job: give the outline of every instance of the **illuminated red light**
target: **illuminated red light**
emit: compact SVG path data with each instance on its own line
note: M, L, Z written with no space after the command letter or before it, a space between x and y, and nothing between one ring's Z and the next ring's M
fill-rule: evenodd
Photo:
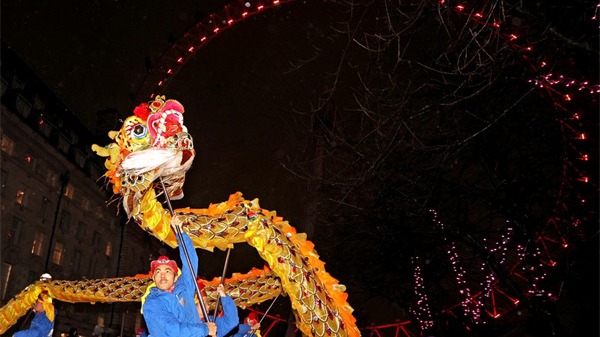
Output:
M463 5L459 5L455 7L456 9L456 10L460 11L464 10L464 6Z
M204 42L207 38L208 37L204 36L200 39L200 42Z
M167 73L170 74L172 74L172 69L168 69Z
M242 15L242 17L244 17L248 15L248 12L243 12Z
M589 178L587 177L582 177L577 180L584 183L588 183L589 182Z
M231 19L226 22L230 25L234 22L234 21L235 20Z
M192 53L194 51L194 47L193 46L189 48L188 51L188 52Z
M183 59L182 57L179 57L177 61L178 63L182 63Z
M160 81L158 84L158 86L162 86L163 85L163 81Z

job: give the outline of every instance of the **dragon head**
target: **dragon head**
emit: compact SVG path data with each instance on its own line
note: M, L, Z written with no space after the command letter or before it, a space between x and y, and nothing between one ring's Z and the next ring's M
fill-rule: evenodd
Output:
M170 99L166 100L164 96L157 96L154 101L140 104L134 109L133 114L125 119L120 131L110 131L108 135L114 142L102 147L94 144L91 149L100 156L107 157L105 164L107 171L104 175L113 186L113 194L119 194L123 197L122 204L129 217L136 205L156 180L161 179L170 198L174 200L181 199L183 195L182 188L187 170L191 167L195 154L192 137L188 133L183 121L184 108L178 101Z

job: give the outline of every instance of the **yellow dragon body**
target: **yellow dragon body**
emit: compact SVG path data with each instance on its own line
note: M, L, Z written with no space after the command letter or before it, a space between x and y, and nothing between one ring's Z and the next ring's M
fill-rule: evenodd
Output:
M356 337L360 334L343 286L327 272L312 243L273 211L262 209L257 200L245 200L240 192L235 192L227 201L211 205L204 209L182 208L173 210L174 214L184 220L183 230L189 234L195 246L212 252L215 247L222 250L232 248L235 243L246 243L255 248L268 267L263 270L254 269L246 274L234 274L232 278L225 280L226 289L239 307L245 307L272 299L280 294L289 297L295 315L297 328L306 336L325 336ZM178 101L159 96L152 102L141 104L134 109L134 115L127 118L119 131L112 131L108 134L115 142L103 147L96 145L91 146L97 154L106 158L107 177L128 216L147 232L172 247L177 247L176 235L170 226L171 213L156 199L165 192L171 200L181 199L185 175L195 156L192 138L183 123L184 108ZM0 334L29 310L38 293L45 289L55 299L70 302L108 302L139 301L150 281L147 275L97 280L36 282L0 309ZM214 305L215 290L221 278L216 278L212 281L204 281L210 304Z

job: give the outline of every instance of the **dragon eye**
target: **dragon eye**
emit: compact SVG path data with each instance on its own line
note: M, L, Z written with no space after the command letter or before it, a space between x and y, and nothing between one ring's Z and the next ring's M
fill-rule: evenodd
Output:
M148 131L145 125L143 125L137 124L132 131L132 133L135 138L140 139L145 138L148 133Z

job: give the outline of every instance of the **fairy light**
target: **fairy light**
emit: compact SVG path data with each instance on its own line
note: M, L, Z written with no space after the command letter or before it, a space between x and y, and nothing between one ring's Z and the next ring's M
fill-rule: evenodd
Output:
M465 317L471 317L472 321L477 324L480 323L481 313L481 303L476 300L471 294L471 291L466 281L466 272L460 264L460 259L455 242L449 241L446 235L443 239L448 247L447 253L453 270L455 274L455 281L459 288L459 293L464 297L461 303ZM437 212L434 210L429 210L433 215L433 222L439 226L443 232L445 229L445 224L439 220Z
M411 261L414 266L413 278L414 282L414 293L417 300L416 303L417 309L410 308L410 312L412 313L419 324L421 331L425 331L430 328L434 326L434 322L432 318L431 310L429 306L429 300L426 293L424 284L424 280L421 273L421 268L418 256L411 258Z

